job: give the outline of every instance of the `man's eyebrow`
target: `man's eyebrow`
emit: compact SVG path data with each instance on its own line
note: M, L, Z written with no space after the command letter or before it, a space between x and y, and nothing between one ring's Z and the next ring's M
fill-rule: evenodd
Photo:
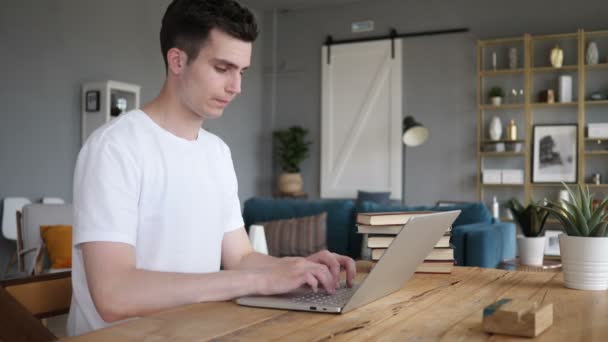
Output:
M227 65L229 68L234 69L239 69L241 68L237 65L227 60L219 58L213 58L212 61L216 63L219 63ZM250 67L248 66L244 67L243 66L242 70L246 70Z

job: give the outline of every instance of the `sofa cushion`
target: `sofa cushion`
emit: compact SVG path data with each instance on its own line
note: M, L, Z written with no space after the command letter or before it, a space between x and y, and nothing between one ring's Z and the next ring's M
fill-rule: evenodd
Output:
M265 222L259 224L264 226L265 235L269 254L276 257L295 256L307 256L322 250L327 249L327 214L324 212L318 215Z
M455 221L453 225L456 226L477 223L492 223L492 218L488 209L483 203L477 202L447 206L388 206L366 201L356 208L356 212L384 212L407 211L440 211L461 210L461 213Z
M357 190L357 197L355 203L357 207L361 205L364 201L377 203L381 205L390 205L390 192L372 192Z
M325 200L309 201L293 199L251 198L246 201L244 205L243 216L246 227L257 223L282 219L286 219L317 215L327 211L327 246L330 251L341 254L353 256L353 251L359 250L360 246L352 246L350 243L355 232L355 226L354 221L355 215L354 210L355 206L353 200Z

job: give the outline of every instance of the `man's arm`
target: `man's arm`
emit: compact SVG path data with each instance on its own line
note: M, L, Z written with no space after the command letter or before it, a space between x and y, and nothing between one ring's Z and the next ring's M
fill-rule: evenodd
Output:
M140 316L181 305L200 302L227 300L250 294L274 294L288 292L306 284L316 290L321 285L327 289L333 286L333 277L325 265L309 261L303 258L286 258L278 259L253 252L244 229L226 234L222 247L231 251L230 253L222 252L226 271L202 274L195 274L151 271L135 269L135 251L131 245L117 242L89 242L81 244L88 286L94 303L98 312L104 321L111 322L131 317Z
M87 281L92 298L98 312L104 321L111 322L131 317L139 316L180 305L206 301L215 301L226 300L245 295L258 292L258 287L260 275L247 270L218 272L203 274L196 274L165 272L160 272L135 269L135 252L133 247L127 244L114 242L88 242L81 245L84 259Z

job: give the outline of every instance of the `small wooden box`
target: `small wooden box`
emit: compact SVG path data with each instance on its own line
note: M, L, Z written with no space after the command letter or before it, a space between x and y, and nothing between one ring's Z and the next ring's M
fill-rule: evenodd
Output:
M546 304L540 308L537 302L525 300L519 300L506 298L498 301L486 307L483 312L483 328L486 332L528 337L534 337L540 334L552 325L553 321L553 304Z

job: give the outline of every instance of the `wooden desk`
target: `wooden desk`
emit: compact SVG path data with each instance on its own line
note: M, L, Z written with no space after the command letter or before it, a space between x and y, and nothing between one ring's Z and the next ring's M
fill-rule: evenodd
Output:
M507 340L511 337L486 334L481 329L482 311L484 307L500 298L523 298L543 302L553 302L555 310L553 326L536 339L546 341L605 341L608 334L608 291L580 291L567 289L563 286L562 273L530 272L517 272L501 270L457 267L452 275L416 274L403 289L368 305L343 315L312 313L242 307L230 302L223 302L188 305L94 332L72 339L76 341L174 340L187 341L215 339L224 340L256 340L315 341L331 339L342 341L364 341L382 339L390 341L425 340L465 341Z

